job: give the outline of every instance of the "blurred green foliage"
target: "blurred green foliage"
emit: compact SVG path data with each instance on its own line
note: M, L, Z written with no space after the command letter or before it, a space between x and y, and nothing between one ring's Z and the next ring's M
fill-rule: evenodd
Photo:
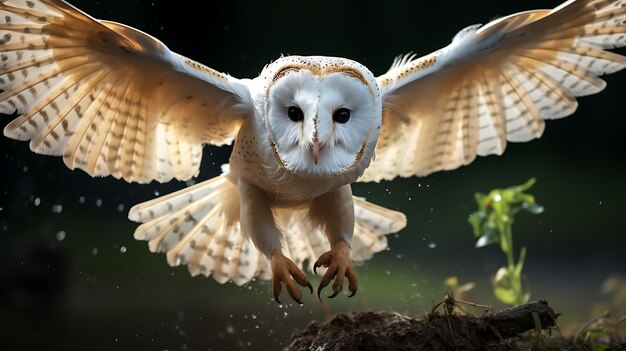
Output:
M514 215L523 210L535 214L543 213L543 207L537 204L533 196L525 192L535 184L536 180L532 178L524 184L501 189L490 190L489 194L476 193L475 198L479 209L470 215L469 222L473 228L474 234L478 239L475 247L480 248L492 244L499 243L502 251L507 255L507 266L499 269L496 274L493 281L495 296L502 302L509 305L518 305L528 302L531 293L523 289L522 282L522 270L526 254L526 248L522 247L519 257L516 263L514 255L512 226L514 222Z

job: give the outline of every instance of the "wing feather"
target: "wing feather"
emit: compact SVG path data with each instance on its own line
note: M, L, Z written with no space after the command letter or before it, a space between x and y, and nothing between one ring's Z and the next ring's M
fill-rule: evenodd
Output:
M626 46L626 1L571 0L552 10L527 11L496 20L480 28L473 26L461 31L449 46L422 58L397 61L387 73L377 78L382 91L384 108L382 125L374 159L359 181L378 181L397 177L422 176L436 171L453 169L472 162L477 155L502 154L508 141L523 142L540 137L543 133L546 119L560 118L573 114L577 107L576 97L595 94L603 90L607 84L598 76L616 72L626 67L626 57L604 50Z
M167 181L173 178L186 179L198 173L204 143L219 145L231 142L241 123L250 113L251 99L246 81L233 78L172 52L163 44L151 36L124 25L94 19L61 0L39 0L25 1L5 0L0 3L0 113L19 115L3 130L6 136L20 140L30 140L30 149L39 153L62 156L68 168L80 168L93 176L112 176L138 182Z
M85 113L85 118L82 118L76 128L74 134L69 140L67 148L68 152L64 156L64 160L68 167L73 168L79 166L86 166L85 164L81 164L86 158L90 143L85 140L93 138L92 134L97 128L96 120L105 101L113 88L112 86L101 86L91 93L90 99L93 101L89 108Z

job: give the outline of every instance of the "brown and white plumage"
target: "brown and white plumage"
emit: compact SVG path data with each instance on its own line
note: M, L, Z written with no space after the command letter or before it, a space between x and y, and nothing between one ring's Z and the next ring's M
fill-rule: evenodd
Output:
M230 280L239 285L247 283L254 278L269 279L271 275L269 262L242 233L239 222L239 191L226 174L133 207L129 215L130 220L146 223L138 227L135 233L135 239L148 241L151 252L165 252L170 266L187 265L191 275L211 276L221 284ZM359 261L370 259L374 253L382 251L387 245L385 234L397 232L404 227L406 220L403 214L374 205L361 198L355 198L356 225L352 242L352 260ZM290 233L285 237L284 252L297 266L303 266L307 260L310 270L318 256L331 249L324 233L310 221L306 211L283 208L276 212L277 220L281 228L290 228Z
M605 50L626 45L626 1L569 1L553 10L527 11L498 19L482 27L472 26L461 32L448 47L421 58L402 61L377 79L382 89L385 103L381 133L376 149L376 158L359 181L378 181L397 177L423 176L436 171L454 169L472 162L477 155L503 154L507 141L524 142L541 136L544 129L544 120L564 117L573 114L577 107L576 97L599 93L605 86L605 82L597 76L616 72L626 67L626 57Z
M348 290L354 295L358 286L351 260L366 260L387 246L385 235L401 230L407 223L404 215L353 196L349 183L357 181L379 181L452 169L472 162L477 155L502 154L508 141L523 142L542 136L545 120L568 116L577 109L576 97L597 93L606 86L599 76L625 68L626 58L606 50L626 45L626 0L571 0L553 10L528 11L497 19L482 27L474 25L460 32L449 46L421 58L410 55L399 58L388 72L376 78L364 65L345 58L286 56L271 63L254 79L235 79L170 51L163 43L144 33L121 24L93 19L61 0L0 0L0 113L18 115L3 131L10 138L29 141L33 152L62 156L67 167L83 169L92 176L110 175L132 182L183 180L198 174L204 144L220 145L235 141L229 165L220 176L134 207L128 217L140 223L135 238L148 241L150 251L166 253L169 265L187 265L191 274L211 276L221 283L243 284L256 277L272 280L276 301L284 285L292 298L300 303L302 295L296 284L313 289L301 269L306 263L311 268L326 267L317 292L331 284L334 298L348 279Z
M203 143L222 144L229 143L237 133L242 117L230 107L238 103L238 94L247 94L240 81L171 52L159 41L130 27L107 21L97 21L60 0L27 1L8 0L2 2L0 10L1 65L0 72L0 113L16 113L21 115L5 127L4 134L17 140L30 140L30 148L37 153L62 156L70 169L81 168L94 177L110 175L130 181L147 182L154 180L164 182L173 178L186 179L198 173Z

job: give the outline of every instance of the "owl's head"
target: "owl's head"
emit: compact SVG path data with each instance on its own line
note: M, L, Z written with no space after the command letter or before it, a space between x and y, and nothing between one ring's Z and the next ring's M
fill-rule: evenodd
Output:
M347 59L323 57L308 57L290 56L281 58L267 67L261 75L265 80L265 124L273 154L278 164L292 173L305 176L319 176L324 177L351 174L358 178L369 164L378 137L382 115L382 104L378 86L372 73L361 64Z

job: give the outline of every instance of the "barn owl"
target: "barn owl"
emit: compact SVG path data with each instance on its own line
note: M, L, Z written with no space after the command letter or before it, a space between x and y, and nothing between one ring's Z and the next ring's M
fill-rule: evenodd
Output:
M303 269L323 270L316 295L332 283L332 298L341 292L346 280L351 297L359 288L352 261L364 261L387 246L385 234L397 232L407 225L405 216L352 195L350 184L425 175L442 170L450 170L472 162L477 155L502 154L508 141L523 142L542 136L545 120L569 116L577 109L576 97L598 93L606 86L599 76L626 68L626 58L605 50L626 45L626 0L571 0L552 10L526 11L461 30L448 46L421 58L411 55L397 57L389 71L377 77L360 63L345 58L284 56L264 67L256 79L238 79L172 52L159 40L123 24L95 19L61 0L0 0L0 112L16 116L3 130L6 137L30 141L30 148L36 153L60 156L70 169L80 168L92 176L109 176L139 183L185 180L198 174L204 144L222 145L234 142L231 157L220 176L132 207L128 218L140 223L134 238L148 241L150 251L165 253L170 266L187 265L191 274L211 276L217 281L244 284L254 278L271 279L276 302L284 286L292 299L301 304L303 286L314 291Z

